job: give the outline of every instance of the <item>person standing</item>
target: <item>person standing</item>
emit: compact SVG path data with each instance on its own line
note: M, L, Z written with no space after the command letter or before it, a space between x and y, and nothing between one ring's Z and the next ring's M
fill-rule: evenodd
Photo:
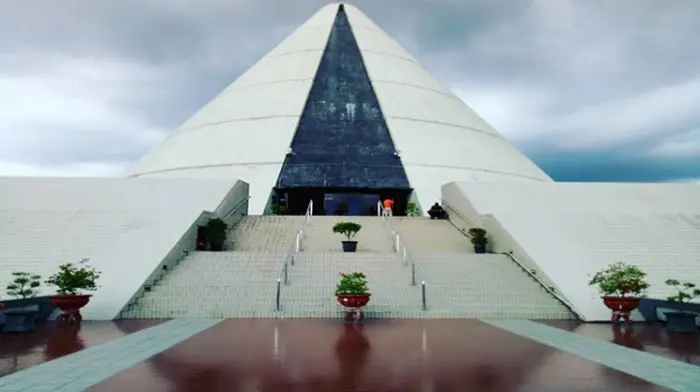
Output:
M389 217L393 217L393 213L392 209L394 204L394 201L390 198L386 198L383 202L383 212L382 210L383 216Z

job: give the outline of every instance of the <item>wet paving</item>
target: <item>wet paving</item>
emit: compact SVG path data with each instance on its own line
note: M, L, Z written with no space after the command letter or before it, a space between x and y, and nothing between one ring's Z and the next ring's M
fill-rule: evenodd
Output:
M167 320L116 320L118 321L94 322L84 322L80 325L61 326L53 321L37 326L37 331L26 333L0 333L0 377L67 355L74 353L88 347L97 345L158 324Z
M403 320L367 321L363 324L346 324L332 320L227 320L91 388L90 392L126 391L177 392L198 391L324 392L343 391L409 391L552 392L632 391L643 392L668 390L634 377L473 320Z
M617 325L593 323L587 324L574 321L558 320L550 320L548 321L539 321L540 323L593 338L611 342L623 346L641 351L645 351L650 353L683 362L700 366L700 334L688 334L670 333L665 330L665 325L661 323L648 324L636 323L631 328Z

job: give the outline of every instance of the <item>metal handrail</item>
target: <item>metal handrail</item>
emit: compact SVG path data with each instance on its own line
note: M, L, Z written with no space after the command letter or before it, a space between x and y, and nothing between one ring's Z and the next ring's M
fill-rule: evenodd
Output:
M392 249L401 256L402 261L406 266L410 265L411 269L411 286L416 286L417 279L416 264L411 255L407 245L402 236L398 231L391 231ZM427 310L426 293L426 284L425 280L421 280L422 310ZM389 219L387 216L384 220L390 229L391 228Z
M235 213L238 209L247 204L251 197L252 196L247 196L245 199L240 202L235 206L234 206L232 210L227 213L222 219L223 220L227 219L228 218Z
M441 198L441 202L444 208L445 207L465 221L474 228L480 227L477 225L470 219L460 212L453 206L448 202ZM449 222L463 234L471 239L471 236L466 232L462 231L455 223L448 219ZM449 212L448 215L449 218Z
M311 226L311 222L313 214L313 200L310 201L304 216L304 220L300 229L295 233L293 243L291 244L289 249L284 256L282 270L279 277L276 281L276 310L281 311L281 292L282 282L285 285L289 285L289 268L290 264L293 266L295 262L295 256L302 250L303 244L303 239L307 228Z
M510 253L504 252L500 254L506 255L522 269L532 278L538 283L549 293L553 296L568 309L572 312L572 313L577 319L582 320L581 316L578 313L570 302L561 296L551 287L546 284L543 280L539 278L533 270L528 269L523 263Z

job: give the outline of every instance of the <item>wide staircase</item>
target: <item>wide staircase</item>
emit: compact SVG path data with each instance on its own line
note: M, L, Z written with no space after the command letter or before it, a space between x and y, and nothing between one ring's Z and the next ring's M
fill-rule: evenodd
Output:
M154 284L151 289L126 307L121 314L121 318L176 318L276 317L275 306L275 282L280 276L282 262L295 245L295 234L304 221L304 217L286 216L245 216L230 230L224 252L192 252L175 267Z
M365 318L473 318L570 319L574 317L567 308L507 256L494 254L476 255L468 239L448 222L418 217L391 218L387 221L379 217L313 216L311 226L305 225L305 217L281 216L249 216L243 218L230 232L225 252L192 252L178 266L167 273L147 292L123 310L122 318L230 318L240 317L339 318L343 311L333 295L341 272L364 272L368 277L372 297L365 309ZM343 235L332 233L334 223L345 220L356 222L364 226L355 238L359 242L356 254L342 252ZM298 242L295 234L301 229L305 229Z

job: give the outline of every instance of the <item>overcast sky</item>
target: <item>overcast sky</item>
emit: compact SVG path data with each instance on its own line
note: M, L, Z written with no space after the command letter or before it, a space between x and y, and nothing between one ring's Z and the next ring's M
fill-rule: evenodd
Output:
M660 181L700 179L700 0L380 0L357 0L353 2L485 118L558 181ZM318 0L35 0L23 2L3 1L0 5L0 175L117 175L223 89L328 1Z

